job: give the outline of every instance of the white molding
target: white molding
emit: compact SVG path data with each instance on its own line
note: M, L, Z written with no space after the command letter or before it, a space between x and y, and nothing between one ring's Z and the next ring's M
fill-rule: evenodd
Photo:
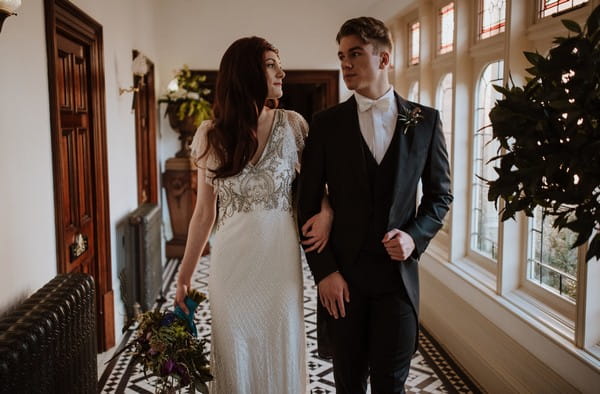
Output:
M471 46L470 51L470 55L475 59L486 59L503 58L504 52L504 42L506 35L505 31L492 37L478 40Z

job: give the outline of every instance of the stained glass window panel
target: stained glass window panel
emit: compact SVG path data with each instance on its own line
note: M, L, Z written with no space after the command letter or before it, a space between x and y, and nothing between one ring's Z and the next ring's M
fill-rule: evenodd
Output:
M480 28L479 31L479 38L482 39L488 38L498 34L504 32L505 28L506 8L505 0L480 0L479 23Z
M446 5L439 10L439 45L438 52L441 54L447 53L453 51L454 35L454 4L453 2Z
M414 22L409 25L409 65L415 65L419 64L420 58L420 24L419 22Z
M539 17L541 18L545 17L568 10L579 5L586 4L589 0L540 0L540 12Z

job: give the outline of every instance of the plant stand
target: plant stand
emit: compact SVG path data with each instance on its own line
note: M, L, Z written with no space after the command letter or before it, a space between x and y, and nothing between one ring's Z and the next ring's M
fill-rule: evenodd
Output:
M195 133L196 129L191 118L186 118L182 120L177 119L176 107L168 107L168 114L171 127L180 134L181 149L176 153L175 157L168 159L165 166L165 171L162 175L162 183L166 191L169 213L173 235L172 239L166 242L166 258L183 258L188 232L188 227L195 207L197 190L197 168L191 158L189 145ZM206 255L211 251L208 242L202 254Z

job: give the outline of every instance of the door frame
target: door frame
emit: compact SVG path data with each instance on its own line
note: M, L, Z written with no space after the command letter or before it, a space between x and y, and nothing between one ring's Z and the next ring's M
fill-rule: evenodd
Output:
M100 24L67 0L44 0L45 11L51 136L54 188L57 268L59 273L67 273L67 267L63 259L65 251L62 229L64 228L61 192L64 183L60 169L60 109L56 77L57 77L55 58L57 43L57 32L76 39L89 47L89 63L90 71L89 102L91 111L90 128L92 135L93 169L92 192L94 196L94 209L96 257L93 269L96 286L96 300L97 316L101 319L97 323L98 350L103 351L115 345L114 321L114 305L112 283L108 174L105 113L105 98L103 52L103 30Z
M134 86L138 86L140 90L134 93L134 99L133 107L135 115L136 157L138 206L145 202L158 204L159 200L158 193L158 169L157 146L157 109L155 91L155 69L154 64L150 59L146 58L146 62L148 66L148 72L143 76L134 75ZM148 103L146 114L146 126L148 131L148 135L144 137L141 117L140 108L143 103ZM143 186L143 175L147 175L150 181L148 199L145 201L142 198ZM146 164L142 160L142 144L148 149L148 155ZM140 52L134 49L132 52L132 60L136 58ZM140 100L142 93L147 95L147 101ZM144 87L139 86L141 81L144 81ZM144 173L146 169L149 173Z

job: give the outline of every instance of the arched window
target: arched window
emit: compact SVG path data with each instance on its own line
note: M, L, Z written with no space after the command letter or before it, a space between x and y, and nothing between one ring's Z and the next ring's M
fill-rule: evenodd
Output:
M408 95L407 100L415 102L419 102L419 81L414 81L410 86L408 91Z
M501 60L487 65L484 69L478 82L476 93L475 126L473 139L472 162L472 197L470 241L472 250L493 260L497 259L498 243L498 214L493 202L487 200L488 188L484 180L496 178L491 164L486 163L498 153L498 143L492 139L492 129L489 117L489 113L500 95L493 87L494 84L502 86L503 72L503 61Z
M452 133L453 105L453 77L452 73L446 73L441 79L438 85L436 96L436 106L440 113L444 133L449 156L449 161L451 162Z
M451 164L452 160L451 158L452 146L452 134L453 126L452 122L453 116L453 77L452 73L446 73L441 79L438 85L436 95L436 107L439 111L446 143L449 161ZM441 231L449 234L449 215L447 215L444 221Z

